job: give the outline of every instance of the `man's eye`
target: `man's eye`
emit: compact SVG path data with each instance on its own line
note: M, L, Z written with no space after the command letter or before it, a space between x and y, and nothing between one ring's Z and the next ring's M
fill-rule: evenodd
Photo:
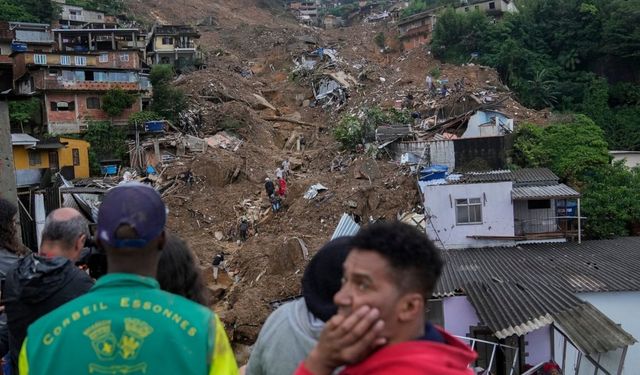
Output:
M340 280L340 281L342 285L346 284L346 281L347 283L346 277L342 277Z
M370 284L362 282L364 283L360 283L357 285L359 290L363 291L367 291L365 290L369 289L369 285Z

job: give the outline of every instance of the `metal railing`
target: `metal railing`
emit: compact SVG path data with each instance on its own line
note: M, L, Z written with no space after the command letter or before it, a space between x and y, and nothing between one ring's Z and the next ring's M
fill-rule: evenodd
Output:
M460 339L471 343L471 349L475 351L476 344L479 343L492 346L492 352L487 369L478 374L487 375L492 374L491 370L493 366L495 361L495 357L497 348L512 350L514 351L514 358L510 370L509 375L514 375L516 368L517 361L519 353L519 348L515 347L494 342L487 341L474 338L467 337L461 336L454 336Z

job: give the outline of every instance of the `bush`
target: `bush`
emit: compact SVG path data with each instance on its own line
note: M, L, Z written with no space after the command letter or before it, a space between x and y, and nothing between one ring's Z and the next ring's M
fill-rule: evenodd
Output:
M364 134L363 129L363 125L359 119L354 115L346 115L341 120L337 126L334 129L333 133L336 140L342 144L343 148L354 151L357 145L363 143Z
M143 124L148 121L152 121L163 120L162 116L152 111L141 111L133 114L129 117L128 122L129 127L134 127L137 123L139 127Z
M132 94L128 93L118 86L107 91L107 93L103 96L102 101L102 105L101 109L105 112L111 117L116 117L122 114L124 110L131 107L136 101L136 96Z
M104 159L117 159L124 160L127 155L128 147L127 147L125 130L121 127L113 126L109 121L89 121L87 132L83 134L83 139L90 143L89 156L90 169L92 174L100 174L100 166L99 162Z
M174 76L174 71L173 66L161 64L152 67L149 78L153 87L153 101L151 107L152 111L157 113L176 124L180 113L187 108L187 101L185 95L180 89L176 88L171 84Z

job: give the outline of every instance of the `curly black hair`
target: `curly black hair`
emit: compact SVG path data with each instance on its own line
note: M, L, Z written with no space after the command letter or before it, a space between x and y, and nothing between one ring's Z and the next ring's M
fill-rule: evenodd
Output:
M425 233L410 225L397 221L372 224L360 230L353 239L351 248L361 251L371 251L380 255L389 262L393 270L393 274L400 288L407 291L416 291L421 293L426 299L430 298L434 287L437 282L442 270L443 264L439 249L429 240Z
M205 287L203 279L192 252L184 241L175 235L166 231L166 240L165 245L161 252L157 273L157 279L162 290L179 295L205 306L208 306L208 299L205 293Z
M3 198L0 198L0 248L4 248L10 252L18 254L22 253L23 248L18 241L16 228L14 220L18 212L17 207L9 201Z

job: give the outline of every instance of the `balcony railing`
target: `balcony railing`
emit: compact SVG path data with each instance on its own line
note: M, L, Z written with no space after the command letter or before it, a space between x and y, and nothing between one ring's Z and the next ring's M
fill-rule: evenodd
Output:
M139 82L111 82L89 81L80 81L46 80L44 86L44 87L37 89L54 90L95 91L107 91L118 87L127 91L140 91L141 87Z

